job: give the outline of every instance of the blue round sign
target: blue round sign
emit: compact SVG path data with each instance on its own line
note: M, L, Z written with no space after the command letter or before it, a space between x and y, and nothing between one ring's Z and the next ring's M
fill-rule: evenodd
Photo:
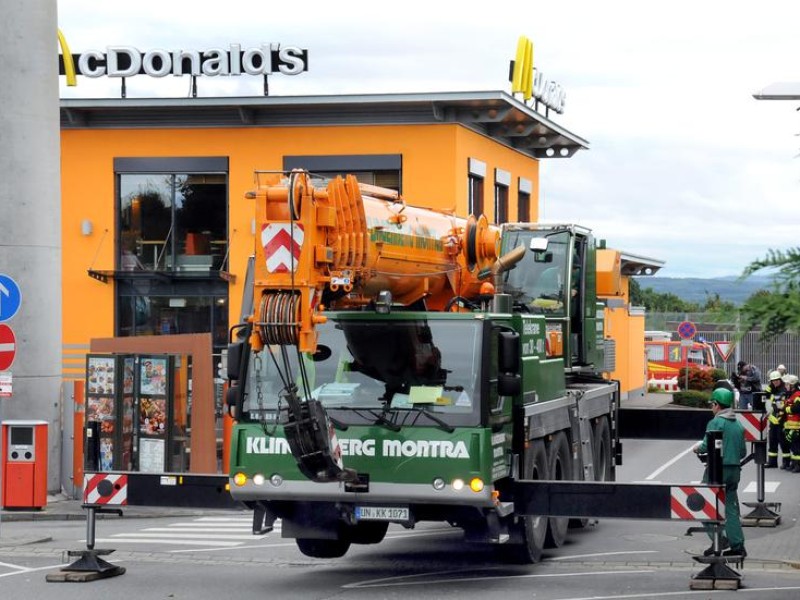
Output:
M4 274L0 274L0 322L4 322L12 318L17 312L21 305L21 292L17 283L10 277Z
M697 331L695 324L689 321L684 321L679 324L677 329L678 335L683 339L691 339L696 335Z

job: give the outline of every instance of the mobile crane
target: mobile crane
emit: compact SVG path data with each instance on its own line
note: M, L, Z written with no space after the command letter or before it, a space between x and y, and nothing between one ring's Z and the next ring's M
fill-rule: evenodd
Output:
M499 544L514 561L536 562L546 545L562 545L570 519L565 516L536 516L524 511L515 484L519 481L612 481L622 452L616 428L619 384L602 376L613 369L603 331L603 305L597 302L596 241L589 230L576 225L506 224L492 227L484 217L461 219L451 214L408 206L395 191L360 184L351 176L320 183L301 170L287 175L260 174L258 189L251 194L260 228L254 261L252 316L232 329L227 368L230 385L226 401L236 421L232 436L230 478L231 495L254 510L254 533L269 532L280 517L283 537L294 538L303 554L316 557L342 557L352 543L379 543L392 521L411 528L419 521L444 521L464 530L467 540Z

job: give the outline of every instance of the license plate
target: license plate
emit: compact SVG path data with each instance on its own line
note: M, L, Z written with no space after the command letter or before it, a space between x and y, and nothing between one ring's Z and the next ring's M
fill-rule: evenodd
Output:
M391 520L405 521L409 520L409 508L390 507L357 506L355 510L355 516L357 520L372 520L393 521Z

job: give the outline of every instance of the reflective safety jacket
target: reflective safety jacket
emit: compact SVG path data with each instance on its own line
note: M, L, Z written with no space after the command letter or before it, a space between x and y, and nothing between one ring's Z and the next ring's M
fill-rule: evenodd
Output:
M800 429L800 390L794 391L785 404L786 419L784 423L784 429L788 429L795 430Z
M782 425L785 420L784 402L788 393L786 386L782 384L773 390L771 384L766 386L764 390L767 395L767 408L769 412L768 418L770 423L777 426Z

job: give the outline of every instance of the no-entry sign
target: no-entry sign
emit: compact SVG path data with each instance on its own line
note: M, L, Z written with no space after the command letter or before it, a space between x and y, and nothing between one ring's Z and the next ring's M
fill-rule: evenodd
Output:
M0 324L0 371L8 370L14 361L16 350L16 342L14 332L8 325Z

